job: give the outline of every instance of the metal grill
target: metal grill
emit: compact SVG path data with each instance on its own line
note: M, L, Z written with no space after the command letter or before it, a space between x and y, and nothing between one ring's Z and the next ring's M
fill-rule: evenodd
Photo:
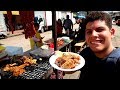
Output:
M39 64L33 65L26 67L25 68L26 72L25 72L19 76L17 77L13 76L12 73L8 72L5 72L4 75L2 75L1 79L41 79L47 72L51 67L51 66L48 61L46 62L44 62Z

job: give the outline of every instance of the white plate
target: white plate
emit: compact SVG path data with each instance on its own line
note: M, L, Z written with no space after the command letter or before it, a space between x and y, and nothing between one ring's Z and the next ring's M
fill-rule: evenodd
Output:
M51 65L53 67L58 70L65 71L75 71L80 69L85 65L85 61L83 57L80 55L76 53L74 53L80 56L80 61L79 59L80 62L81 63L74 68L72 69L63 69L59 67L55 64L55 62L58 57L57 55L52 55L49 60L49 62Z
M61 37L64 39L70 40L70 38L68 37Z

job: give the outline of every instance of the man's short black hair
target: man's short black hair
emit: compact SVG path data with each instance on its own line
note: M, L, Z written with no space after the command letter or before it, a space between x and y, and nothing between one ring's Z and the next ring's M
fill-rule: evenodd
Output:
M112 28L112 19L111 15L103 11L91 11L87 16L85 22L86 25L88 22L92 22L96 20L100 20L105 21L106 25L110 28Z

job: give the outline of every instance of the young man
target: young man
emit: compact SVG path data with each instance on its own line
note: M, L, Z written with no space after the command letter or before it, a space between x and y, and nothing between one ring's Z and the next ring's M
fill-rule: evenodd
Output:
M83 51L79 53L84 57L85 61L85 65L82 69L81 67L81 72L80 79L83 80L115 80L119 80L120 78L120 48L115 48L112 43L112 39L114 36L115 31L112 27L112 20L111 16L107 13L100 11L96 11L89 13L90 14L86 17L85 26L86 24L85 36L86 42L88 46L88 47L83 50Z

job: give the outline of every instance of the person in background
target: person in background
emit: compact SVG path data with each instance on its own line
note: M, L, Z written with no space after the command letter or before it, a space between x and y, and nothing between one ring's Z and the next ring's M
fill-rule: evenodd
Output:
M79 27L79 31L77 39L79 41L83 40L81 41L85 41L85 18L81 18L83 19L80 19Z
M34 22L37 23L38 23L38 17L34 17Z
M73 29L73 23L71 19L69 19L69 15L66 15L66 18L63 22L63 26L67 35L70 35L72 33Z
M57 26L57 36L60 37L62 36L62 32L63 28L61 19L58 19L57 24L56 22Z
M38 32L39 26L39 24L38 23L34 23L34 27L36 31L36 35L35 33L34 37L30 38L30 42L31 48L32 50L40 47L43 45L43 41L41 40L45 37L41 37L40 33Z
M85 32L85 38L86 42L88 45L88 47L87 47L80 52L80 54L85 60L85 65L84 67L80 69L81 73L80 76L80 80L98 81L100 80L104 81L109 80L109 81L116 80L120 80L120 48L116 47L113 46L112 42L112 38L113 38L115 33L115 29L113 28L112 27L112 17L107 13L100 11L91 11L86 18L85 23L86 27Z

